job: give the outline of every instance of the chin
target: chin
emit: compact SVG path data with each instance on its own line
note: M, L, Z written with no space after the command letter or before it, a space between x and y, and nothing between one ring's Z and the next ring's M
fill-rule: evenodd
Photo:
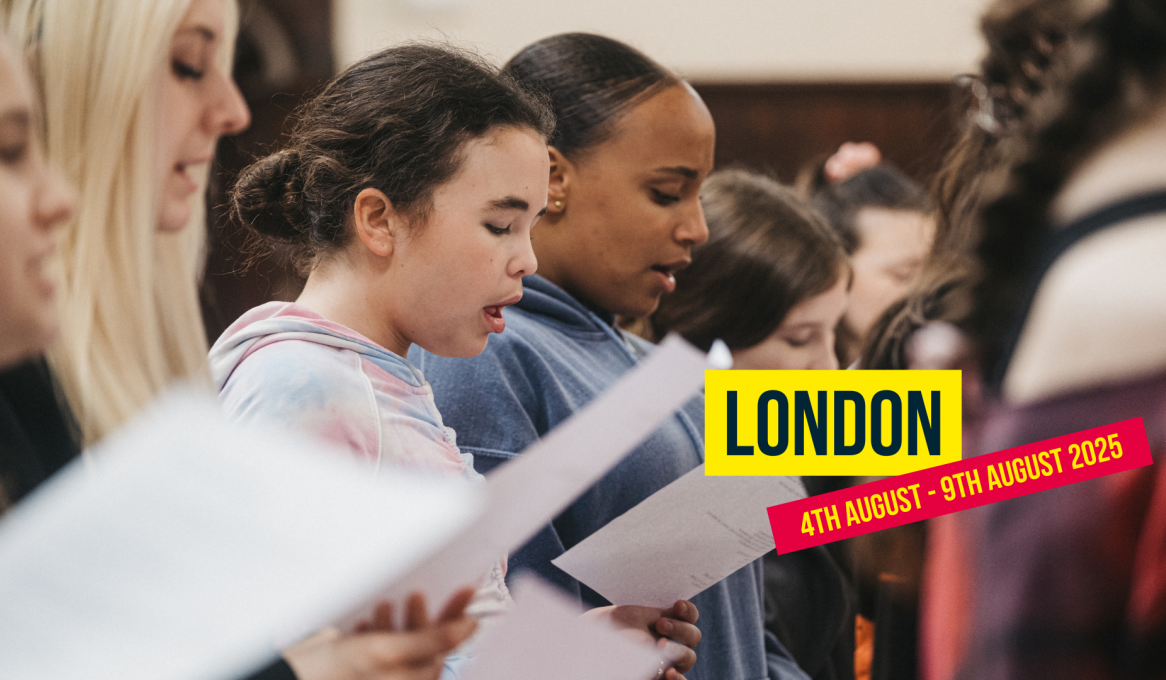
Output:
M167 206L159 217L158 226L158 231L164 233L177 233L186 229L190 222L193 212L188 203L184 203L180 206Z
M613 312L621 316L626 316L636 318L640 318L648 316L655 312L659 305L660 295L652 297L629 301L625 308L619 311Z
M0 369L5 369L22 361L43 355L58 334L58 324L54 314L49 318L40 318L32 320L24 325L27 332L6 342L0 349Z
M421 348L432 354L443 357L450 358L472 358L477 356L485 350L489 336L487 335L477 339L447 343L443 343L439 346L427 347L421 344Z

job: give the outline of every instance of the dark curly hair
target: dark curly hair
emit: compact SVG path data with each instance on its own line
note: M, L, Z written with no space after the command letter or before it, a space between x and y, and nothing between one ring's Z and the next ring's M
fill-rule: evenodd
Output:
M903 351L909 336L928 321L945 320L967 328L973 324L973 289L984 276L984 267L975 253L983 237L981 215L984 205L999 195L999 178L1010 166L1029 125L1030 108L1036 108L1059 74L1059 63L1063 61L1067 35L1081 19L1045 0L1000 3L990 8L981 21L990 47L979 75L961 75L955 80L966 89L964 101L970 107L961 132L931 184L931 198L936 207L937 229L933 250L912 293L886 311L867 336L860 363L863 368L905 368L907 364Z
M984 18L983 31L991 50L982 67L991 89L1016 88L1016 74L1039 69L1020 66L1025 54L1045 57L1044 71L1026 104L1028 112L1018 133L1011 136L1007 162L991 188L980 215L982 237L977 252L982 274L974 291L975 307L967 326L981 348L983 365L997 385L1007 368L1002 363L1018 320L1019 307L1040 247L1050 233L1049 206L1075 168L1114 134L1148 114L1156 100L1148 94L1162 92L1166 79L1166 4L1158 0L1111 0L1098 10L1096 5L1062 0L1001 0ZM1062 37L1053 50L1046 46L1055 42L1040 37L1042 30Z
M357 194L370 186L384 192L396 210L418 225L427 219L434 190L455 175L463 160L461 152L466 143L503 127L529 129L546 138L553 132L555 118L544 99L526 90L475 55L446 46L412 43L386 49L363 59L342 72L295 114L296 122L285 148L252 164L241 173L231 193L232 210L241 222L268 239L297 246L299 269L309 271L323 255L346 244L350 238L349 218Z

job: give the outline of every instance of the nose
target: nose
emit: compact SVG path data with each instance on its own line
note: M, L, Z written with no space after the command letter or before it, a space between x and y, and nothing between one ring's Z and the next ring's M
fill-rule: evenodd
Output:
M703 213L703 209L699 199L693 198L689 207L685 212L682 220L675 229L673 236L677 242L690 247L700 245L706 242L709 237L709 230Z
M814 349L808 369L825 370L835 370L839 369L840 365L834 350L834 339L833 334L826 334L822 340L814 345Z
M208 104L205 121L208 132L217 137L236 134L248 128L251 121L251 114L246 102L232 77L226 73L221 73L217 96L212 99Z
M72 217L74 213L77 201L76 192L68 181L53 169L45 166L41 171L33 205L33 218L37 227L44 230L49 230Z
M511 278L519 278L533 274L537 271L537 259L535 255L529 235L524 239L520 239L521 244L517 253L511 258L508 266L507 273Z

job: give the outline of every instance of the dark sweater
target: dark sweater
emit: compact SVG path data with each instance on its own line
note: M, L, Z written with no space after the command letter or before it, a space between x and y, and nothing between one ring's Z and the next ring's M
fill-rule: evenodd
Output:
M58 400L51 372L43 358L0 372L0 489L6 502L0 502L0 514L5 507L19 501L78 455L81 450L73 434L76 430L71 412ZM298 680L291 669L281 657L245 680Z
M10 505L17 502L76 456L81 450L72 434L74 430L70 413L59 404L47 364L42 360L34 360L0 372L0 484Z

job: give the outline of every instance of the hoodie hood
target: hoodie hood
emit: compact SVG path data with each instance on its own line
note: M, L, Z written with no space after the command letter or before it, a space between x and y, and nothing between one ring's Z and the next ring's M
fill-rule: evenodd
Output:
M615 315L603 310L593 310L550 281L536 274L523 277L523 298L514 306L519 310L553 323L562 330L575 333L596 334L618 337L614 332Z
M208 357L213 378L217 389L221 392L238 365L252 353L272 343L288 340L304 341L353 351L361 355L389 374L414 387L422 387L426 384L423 375L406 360L350 329L327 319L304 307L291 302L270 302L248 311L227 328L211 349Z

